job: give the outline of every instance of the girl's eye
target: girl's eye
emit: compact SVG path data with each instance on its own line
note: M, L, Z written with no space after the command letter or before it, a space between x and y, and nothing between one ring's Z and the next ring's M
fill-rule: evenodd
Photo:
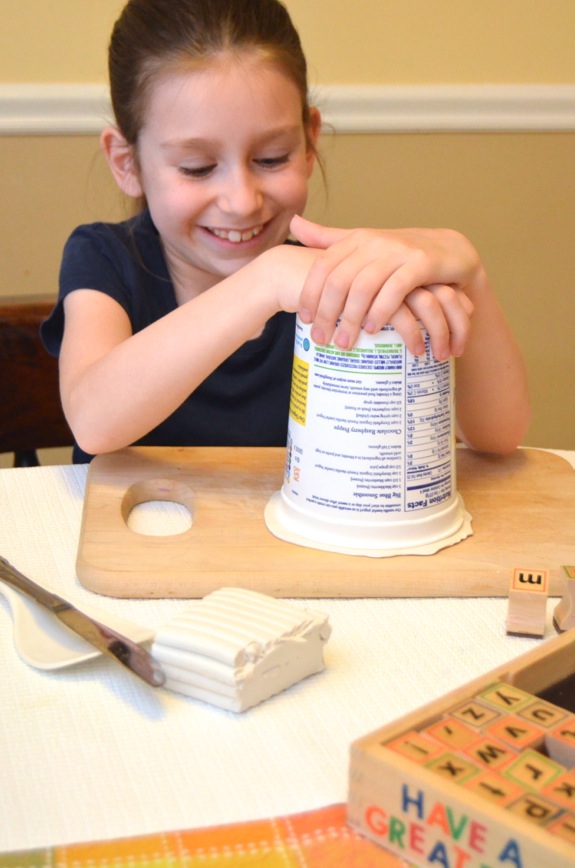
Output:
M183 176L199 179L201 179L209 176L212 171L217 167L214 163L213 165L209 165L198 167L180 166L178 170Z
M272 169L286 164L289 160L289 154L285 154L280 156L275 157L263 158L258 158L255 162L262 167Z

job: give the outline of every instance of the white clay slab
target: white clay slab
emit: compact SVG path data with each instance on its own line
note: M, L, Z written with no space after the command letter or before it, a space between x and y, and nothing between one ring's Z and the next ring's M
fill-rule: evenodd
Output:
M323 648L331 633L327 615L242 588L220 588L202 599L192 602L169 623L162 626L157 632L152 651L166 675L166 687L173 690L231 711L241 712L265 700L324 668Z

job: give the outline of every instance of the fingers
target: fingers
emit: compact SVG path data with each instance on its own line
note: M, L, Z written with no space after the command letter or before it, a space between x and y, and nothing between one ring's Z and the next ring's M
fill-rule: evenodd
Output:
M462 354L469 335L473 306L463 290L447 285L435 285L417 288L403 296L403 292L391 293L386 285L380 286L381 272L374 263L357 272L353 260L350 256L326 280L315 313L302 318L304 322L312 322L311 337L318 345L332 342L341 349L348 349L354 345L362 327L367 333L374 334L389 322L396 328L414 356L424 353L424 345L418 321L430 335L432 353L439 361ZM319 264L316 260L312 270Z
M420 318L430 334L433 354L439 359L446 359L450 356L458 357L462 355L470 332L473 309L472 303L463 291L448 285L438 285L427 288L434 298L439 307L440 315L435 317L432 324L427 325L424 313ZM434 344L434 329L436 323L439 335ZM437 324L439 319L443 320L445 326ZM446 326L446 334L444 330Z
M348 349L356 342L361 328L372 334L389 322L394 323L414 355L423 352L421 333L415 324L418 319L429 334L434 355L439 359L461 354L467 340L473 306L461 288L475 266L473 257L450 253L443 231L426 233L422 230L383 233L367 229L351 230L329 229L297 217L291 222L294 233L302 242L323 248L307 275L300 297L298 311L303 322L312 324L311 335L315 343L324 344L333 341L339 348Z
M408 306L404 302L391 318L390 323L402 338L408 350L415 356L422 356L425 352L425 345L420 324Z
M293 235L299 242L307 247L311 247L319 249L324 249L329 247L346 236L350 234L351 230L342 229L329 227L325 227L306 219L299 215L295 215L290 224L290 230Z
M337 345L346 350L354 344L375 297L385 294L386 300L383 324L404 300L402 296L391 299L381 290L387 276L380 263L373 262L366 265L361 254L354 252L344 257L335 267L322 257L316 260L309 274L300 299L300 315L304 321L313 322L312 337L317 343L326 343L333 339ZM321 294L317 296L317 286L322 286Z
M299 313L302 320L307 323L313 323L312 337L318 343L326 343L332 339L338 319L342 320L335 343L344 348L351 346L356 338L375 297L380 295L386 299L385 310L381 310L385 323L403 301L404 296L414 285L407 287L401 282L397 282L396 287L388 289L386 285L392 273L398 266L398 260L381 256L381 241L368 231L355 230L346 235L319 256L310 270L300 297ZM382 287L386 290L382 296Z
M473 306L465 294L461 290L445 285L436 285L430 287L420 288L409 294L403 307L412 315L410 319L405 310L400 309L397 314L392 317L391 322L401 335L410 351L416 355L421 354L417 350L417 337L413 323L420 323L429 335L433 356L440 361L446 360L451 356L459 357L463 353L470 331Z
M388 321L397 330L411 353L416 356L424 353L425 347L422 329L429 334L432 353L438 361L462 355L470 332L473 306L463 291L447 285L435 285L414 289L389 317L387 313L389 301L378 294L366 313L361 292L348 294L338 323L336 294L332 295L333 306L330 310L323 298L311 331L312 338L318 343L328 343L333 338L334 345L346 350L354 345L362 327L369 333L377 333Z

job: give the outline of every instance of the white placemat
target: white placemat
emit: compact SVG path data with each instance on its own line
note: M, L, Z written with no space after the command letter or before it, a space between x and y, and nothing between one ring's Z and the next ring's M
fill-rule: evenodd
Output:
M112 661L100 658L71 669L48 673L31 669L19 661L12 646L9 608L0 599L0 667L3 675L0 726L0 851L28 848L232 822L297 812L346 800L349 742L535 646L538 641L505 635L506 599L294 600L294 605L310 605L329 614L334 631L326 649L326 670L240 716L162 690L153 691ZM84 589L75 578L74 567L80 524L86 467L59 467L0 471L0 553L37 582L45 581L63 595L69 594L155 629L191 601L171 600L124 600L100 597ZM547 636L553 635L551 616L556 600L549 600Z

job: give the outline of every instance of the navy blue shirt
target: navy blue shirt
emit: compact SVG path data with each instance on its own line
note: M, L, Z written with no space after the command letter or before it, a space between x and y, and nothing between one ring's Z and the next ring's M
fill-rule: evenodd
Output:
M261 336L244 344L203 381L175 412L137 442L142 445L183 446L282 446L286 444L296 315L280 312L268 321ZM147 210L136 217L121 223L98 223L81 226L72 233L65 247L60 272L60 290L56 306L41 328L42 339L49 352L57 356L60 352L64 329L64 298L76 289L87 288L98 290L114 298L125 310L136 333L176 308L177 303L158 233ZM86 462L92 458L75 445L74 462Z

